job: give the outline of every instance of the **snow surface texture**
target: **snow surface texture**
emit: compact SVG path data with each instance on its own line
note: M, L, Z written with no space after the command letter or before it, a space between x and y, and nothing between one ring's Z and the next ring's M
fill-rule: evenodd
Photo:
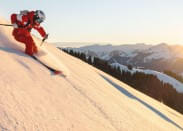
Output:
M163 73L156 71L147 69L145 70L141 69L137 69L133 68L132 70L129 70L128 67L125 66L117 63L112 63L114 64L110 64L114 67L120 67L121 71L131 72L132 74L136 72L142 72L146 74L151 74L157 76L157 78L161 81L165 83L168 83L172 85L176 90L177 91L183 93L183 84L177 80Z
M52 76L48 70L36 61L23 53L23 44L15 42L12 37L11 34L12 29L7 27L0 27L0 55L1 53L0 70L1 73L0 78L0 130L5 131L84 131L179 131L183 130L183 115L175 111L153 99L137 91L125 84L83 62L73 57L62 52L49 44L44 44L45 48L55 56L69 69L70 73L69 77L65 78L58 76ZM0 22L4 24L4 22L1 17Z

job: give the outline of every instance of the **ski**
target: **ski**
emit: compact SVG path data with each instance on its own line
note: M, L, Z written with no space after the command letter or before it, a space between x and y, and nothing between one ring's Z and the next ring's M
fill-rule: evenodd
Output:
M62 71L56 70L48 66L42 62L34 56L31 56L31 57L45 67L50 71L51 71L53 75L61 75L62 77L66 77L66 76Z

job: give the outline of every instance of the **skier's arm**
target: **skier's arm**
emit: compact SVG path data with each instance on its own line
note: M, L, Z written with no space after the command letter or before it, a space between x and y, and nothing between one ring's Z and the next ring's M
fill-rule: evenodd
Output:
M33 27L35 28L33 29L36 29L44 39L45 35L46 37L46 33L44 29L42 29L44 28L38 25L37 25Z

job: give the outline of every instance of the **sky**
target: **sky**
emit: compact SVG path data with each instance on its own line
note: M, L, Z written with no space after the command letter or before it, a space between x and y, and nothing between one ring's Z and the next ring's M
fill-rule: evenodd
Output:
M183 45L183 0L51 0L40 0L42 1L34 0L1 0L0 9L0 15L4 17L9 20L12 13L17 13L21 10L27 9L30 10L34 10L38 9L44 11L46 15L46 21L42 25L49 34L49 42L87 42L119 44L133 44L137 43L156 44L162 43L175 44L179 44Z

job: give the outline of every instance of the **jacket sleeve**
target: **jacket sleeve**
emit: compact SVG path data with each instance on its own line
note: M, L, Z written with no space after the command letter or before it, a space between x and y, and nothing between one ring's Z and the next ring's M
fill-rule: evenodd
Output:
M35 25L34 28L35 29L39 32L42 37L45 37L46 35L46 33L44 29L42 29L44 28L39 25Z

